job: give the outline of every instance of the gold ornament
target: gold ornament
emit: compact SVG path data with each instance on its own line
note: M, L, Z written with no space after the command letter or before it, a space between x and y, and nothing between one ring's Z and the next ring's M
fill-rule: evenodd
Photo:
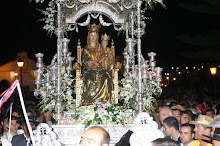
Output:
M95 23L91 24L90 24L86 27L88 27L89 32L98 32L101 27L100 25L96 25Z
M108 36L105 32L105 34L101 36L101 40L104 41L109 41L110 37L111 36Z

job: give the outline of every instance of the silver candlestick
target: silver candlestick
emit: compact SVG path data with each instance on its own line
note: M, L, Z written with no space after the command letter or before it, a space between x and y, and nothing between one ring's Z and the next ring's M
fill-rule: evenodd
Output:
M64 107L63 106L63 100L65 97L65 93L70 90L67 87L67 82L70 82L72 79L73 61L74 59L71 55L72 53L68 50L69 39L63 37L63 30L62 19L61 7L59 3L57 4L58 12L58 27L56 32L57 36L57 52L54 56L52 60L50 65L46 66L43 65L43 54L41 53L36 54L37 60L37 65L35 84L36 84L35 95L35 96L39 96L44 100L48 100L47 98L55 99L54 104L50 104L53 105L54 115L54 119L57 120L58 124L60 124L60 119L62 119Z

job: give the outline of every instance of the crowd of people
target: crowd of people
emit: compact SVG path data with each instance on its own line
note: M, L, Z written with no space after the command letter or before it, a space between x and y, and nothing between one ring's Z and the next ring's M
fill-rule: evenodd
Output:
M188 103L192 102L194 104L188 104L181 101L185 101L180 99L181 103L175 100L170 98L165 98L160 100L155 107L155 113L149 113L158 124L158 129L164 134L164 138L159 138L152 141L152 146L161 146L159 145L168 146L175 146L179 145L184 146L209 146L213 145L216 146L220 145L220 112L219 105L217 101L212 103L210 101L204 100L200 103L189 100ZM12 109L11 116L7 108L1 118L1 142L5 144L11 146L22 146L26 145L31 144L30 138L30 134L28 129L26 121L24 119L21 109L16 107L16 104ZM104 128L99 126L95 126L88 129L82 136L80 143L80 145L84 146L88 145L90 146L94 145L98 146L109 145L110 141L110 137L108 132ZM27 113L30 124L33 131L39 123L47 123L49 120L52 124L55 121L50 113L46 112L42 114L38 111L35 103L29 101L27 107ZM129 146L129 138L133 132L129 131L119 141L115 146ZM57 137L58 140L58 134Z
M159 138L152 141L152 146L213 146L220 146L220 103L218 99L213 99L205 94L198 94L193 90L187 90L181 91L179 94L167 96L163 96L156 101L154 113L149 113L157 123L160 131L164 136L163 138ZM5 146L18 146L31 145L31 136L28 129L21 106L16 93L14 93L1 109L1 123L0 128L1 140L1 144ZM38 100L36 100L33 94L24 92L24 97L27 115L30 123L31 129L34 131L39 123L56 124L51 113L47 111L43 113L37 109ZM82 135L81 138L80 145L85 146L100 146L106 146L110 145L111 138L108 132L103 127L97 126L88 128ZM115 146L130 146L129 139L132 134L130 129L118 142ZM59 139L59 135L55 133L57 139Z

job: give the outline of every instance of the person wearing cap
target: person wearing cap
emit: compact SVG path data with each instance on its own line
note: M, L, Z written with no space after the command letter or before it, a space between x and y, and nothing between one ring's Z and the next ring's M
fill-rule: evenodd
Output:
M213 133L215 130L215 128L220 128L220 121L218 120L219 121L215 121L208 125L208 127L211 127L212 129L211 135L213 135Z
M214 117L214 121L220 121L220 114L219 114Z
M177 120L180 125L181 115L181 111L185 111L184 110L181 105L175 105L177 106L172 106L171 108L173 112L173 115Z
M197 108L188 108L190 109L186 110L190 116L190 121L194 121L199 115L199 114L196 109Z
M28 129L27 124L25 120L26 119L21 119L23 120L19 120L19 122L22 126L22 128L24 132L23 134L18 134L20 135L13 136L11 143L12 143L12 146L24 146L28 145L27 146L31 145L30 134ZM33 116L28 116L28 119L32 130L36 129L34 128L40 123L38 122L37 122Z
M220 128L215 128L214 133L213 132L212 136L204 135L206 137L210 138L212 141L213 146L220 146Z
M207 126L212 128L211 136L213 137L210 137L212 141L212 144L215 146L220 146L220 121L215 121L213 122Z
M196 121L191 121L188 123L195 125L194 131L195 133L195 138L196 140L190 145L193 146L212 146L211 142L210 144L210 139L204 136L205 135L206 135L210 136L211 134L211 128L207 126L214 121L214 119L206 115L200 115L197 119Z
M189 117L189 121L193 121L197 118L198 114L196 116L196 112L193 113L192 111L194 110L192 109L193 110L188 109L184 111L188 114ZM196 110L195 109L195 111L196 111ZM195 113L195 114L194 115L194 113Z
M202 105L201 104L197 104L195 107L196 110L198 114L202 114Z

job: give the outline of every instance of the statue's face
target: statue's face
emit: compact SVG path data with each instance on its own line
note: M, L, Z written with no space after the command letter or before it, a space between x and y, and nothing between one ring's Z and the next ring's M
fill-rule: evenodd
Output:
M92 32L90 33L89 34L89 39L88 37L89 41L90 42L98 42L98 34L96 32Z
M108 44L108 41L104 40L100 43L102 43L103 48L106 48Z

